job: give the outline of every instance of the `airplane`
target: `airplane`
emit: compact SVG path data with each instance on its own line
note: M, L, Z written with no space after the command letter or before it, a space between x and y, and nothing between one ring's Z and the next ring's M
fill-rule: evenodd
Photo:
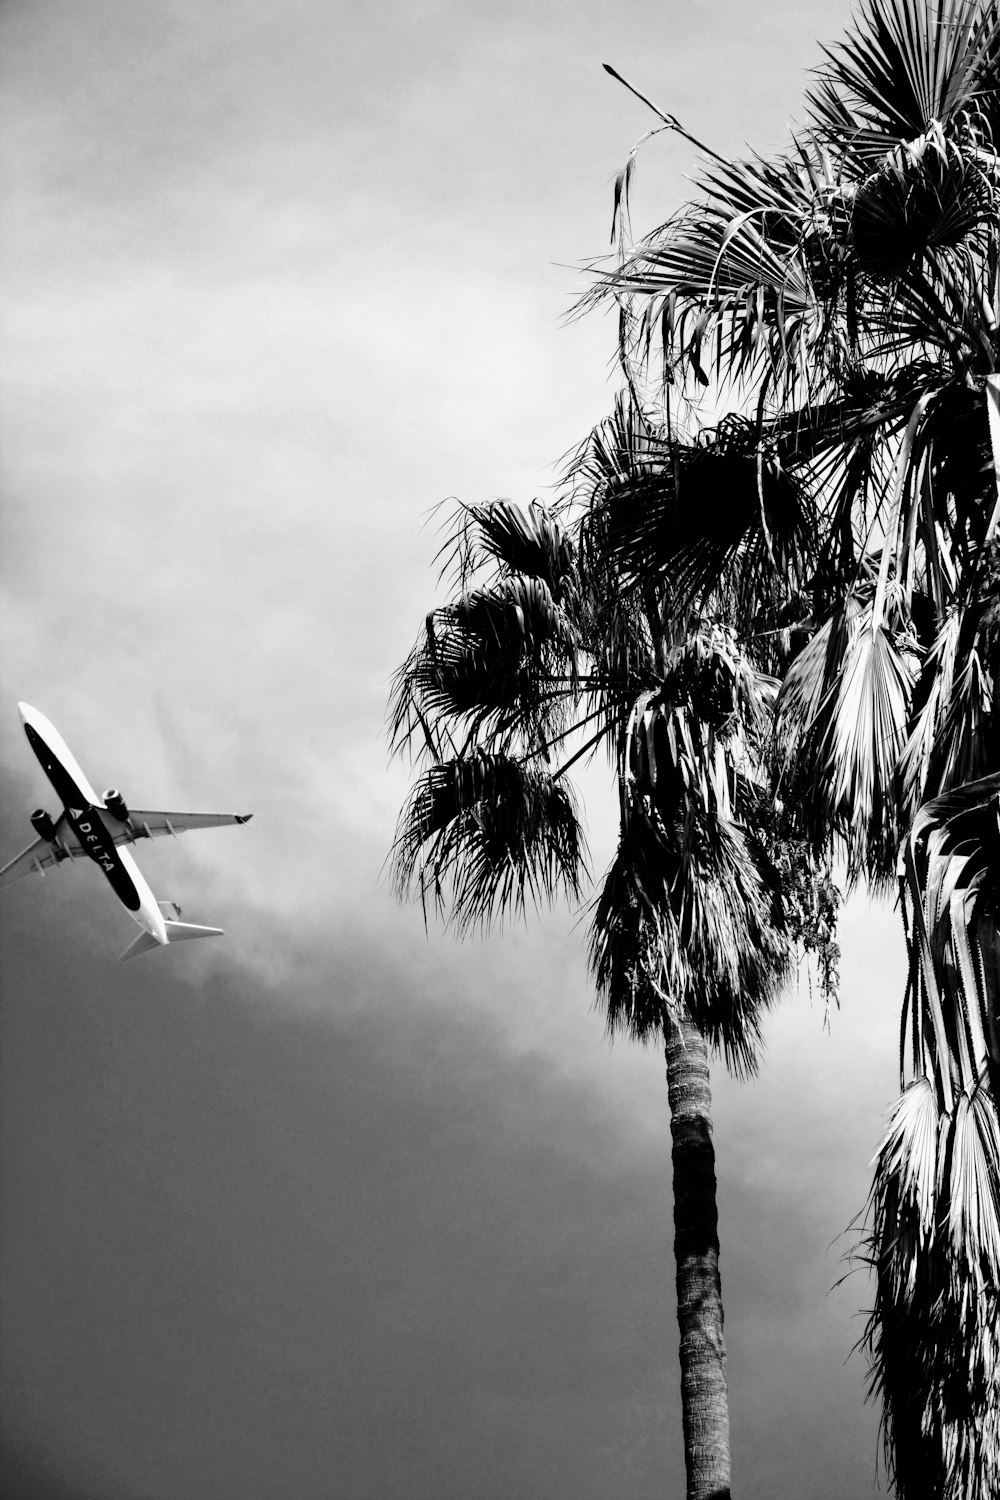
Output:
M58 731L43 714L24 702L17 704L28 741L64 808L55 821L44 808L32 812L29 818L38 838L0 870L0 887L36 871L44 876L46 868L87 856L102 870L116 895L142 931L120 956L123 961L171 942L223 935L223 929L182 923L177 903L157 901L125 845L189 830L247 823L253 814L191 814L129 809L117 788L109 788L102 797L95 792Z

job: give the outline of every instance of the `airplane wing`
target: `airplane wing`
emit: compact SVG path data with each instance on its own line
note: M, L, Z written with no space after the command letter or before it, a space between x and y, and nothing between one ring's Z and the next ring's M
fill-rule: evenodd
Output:
M129 822L121 823L105 809L97 809L116 846L149 838L178 834L192 829L209 828L246 823L252 815L183 813L156 811L129 810ZM41 838L37 839L0 870L0 888L32 873L42 873L64 861L87 857L86 853L64 812L55 823L55 838L51 841Z
M178 834L185 831L246 823L253 815L189 813L138 810L130 807L128 821L122 824L106 811L102 811L102 819L114 839L116 845L144 839Z
M42 838L37 839L0 870L0 888L32 873L44 874L46 870L66 860L85 857L85 852L64 813L55 823L56 836L53 842Z

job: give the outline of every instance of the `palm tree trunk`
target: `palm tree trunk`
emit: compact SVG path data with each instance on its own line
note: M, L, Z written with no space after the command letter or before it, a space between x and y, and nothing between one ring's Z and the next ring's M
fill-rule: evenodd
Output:
M687 1014L667 1023L665 1052L671 1119L677 1300L680 1347L683 1421L688 1500L730 1500L730 1447L728 1397L719 1260L718 1218L707 1043Z

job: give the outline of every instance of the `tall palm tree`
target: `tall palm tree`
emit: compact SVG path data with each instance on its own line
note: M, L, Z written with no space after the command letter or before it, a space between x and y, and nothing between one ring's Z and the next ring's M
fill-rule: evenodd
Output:
M904 906L919 931L923 899L913 881L940 881L940 867L916 874L931 827L963 785L984 786L1000 766L1000 270L1000 9L994 0L871 0L842 44L830 49L807 100L808 123L780 158L727 162L713 156L698 196L596 278L587 302L616 297L621 310L622 354L636 385L660 357L665 380L706 384L712 373L745 413L760 476L760 528L772 536L768 473L796 480L806 524L783 531L785 608L796 615L778 703L780 766L777 795L814 848L840 848L853 875L890 887L900 849L910 851ZM996 1303L997 1266L988 1249L1000 1239L1000 1165L997 1070L967 1037L977 1005L986 1037L1000 1007L996 963L983 959L975 1005L968 976L953 982L959 955L995 951L995 917L968 903L950 907L952 923L986 922L987 937L933 941L918 948L922 990L938 1006L877 1163L872 1200L879 1294L869 1344L899 1494L985 1500L1000 1489L1000 1464L987 1415L998 1399L978 1337ZM676 496L667 493L612 534L613 553L644 582L693 600L719 587L730 562L718 539L730 508L686 514L683 549L677 543ZM908 1242L905 1276L885 1260L885 1225L896 1223L899 1172L922 1187L920 1224L947 1222L948 1236L921 1231ZM946 1286L975 1317L958 1317L945 1295L933 1333L911 1279L924 1290ZM928 1122L932 1094L949 1152L943 1166ZM900 1405L900 1349L914 1385L912 1409ZM626 233L628 170L615 195L619 230ZM928 1413L918 1449L904 1412ZM979 1218L952 1206L969 1202L974 1183ZM911 978L909 1019L922 1010ZM963 1371L963 1402L953 1400Z
M750 816L764 800L760 763L773 708L773 686L737 647L731 629L704 614L675 619L659 589L635 587L610 560L601 532L608 513L597 499L644 483L669 461L671 445L624 403L582 449L568 480L582 524L568 521L567 507L461 506L443 555L453 597L431 613L412 653L396 675L391 712L391 742L415 748L424 765L400 819L393 857L394 883L401 894L430 898L460 929L478 926L564 893L577 900L585 878L585 842L568 771L603 745L616 767L621 819L618 851L595 902L589 952L610 1030L664 1045L673 1141L675 1241L685 1452L690 1500L724 1500L730 1493L729 1427L708 1055L717 1046L736 1069L753 1070L761 1009L773 999L787 971L792 942L812 934L810 902L817 900L807 861L794 898L781 901L778 863L790 856L776 829L769 840Z

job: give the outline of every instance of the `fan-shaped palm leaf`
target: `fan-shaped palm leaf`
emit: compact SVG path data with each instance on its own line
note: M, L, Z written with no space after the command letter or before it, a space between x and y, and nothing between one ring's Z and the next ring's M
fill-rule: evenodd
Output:
M955 248L987 222L993 211L994 194L990 177L974 157L964 153L957 142L947 139L938 121L916 139L897 146L855 192L851 217L851 245L860 270L877 277L897 277L914 257L930 249Z
M860 170L875 164L899 143L919 136L933 119L953 128L965 123L971 114L985 114L988 123L996 120L996 79L1000 48L1000 27L995 0L867 0L856 24L842 43L824 49L828 58L809 97L809 115L821 133L842 146L848 159L857 162Z
M565 715L565 693L545 691L549 678L572 682L575 676L578 633L572 619L540 577L507 575L486 589L477 589L430 613L423 636L396 676L391 705L391 739L396 747L408 741L421 717L462 719L474 734L487 723L508 736L517 732L530 741L561 730Z
M783 466L777 453L760 448L752 425L734 420L706 434L695 444L676 448L673 474L638 476L636 482L606 496L607 540L627 578L657 578L672 589L678 609L700 604L725 589L748 626L770 595L792 593L801 582L813 535L811 508L799 477Z
M566 589L572 590L575 570L575 554L573 542L556 515L535 500L527 509L499 498L486 504L457 504L438 555L443 574L451 574L460 593L468 591L471 579L493 562L500 576L530 578L543 582L557 602L561 602Z
M548 773L505 756L479 751L430 767L419 778L401 815L392 857L393 882L404 898L418 892L425 909L428 895L443 915L447 907L452 922L460 929L481 927L510 913L522 913L527 903L542 904L560 892L577 897L585 864L585 845L571 790Z
M864 870L876 880L888 879L894 865L896 840L895 789L897 766L905 742L910 701L917 663L912 641L885 623L874 624L874 597L871 589L853 593L816 633L788 670L778 700L781 795L796 806L804 830L821 844L832 830L842 840L853 872Z

